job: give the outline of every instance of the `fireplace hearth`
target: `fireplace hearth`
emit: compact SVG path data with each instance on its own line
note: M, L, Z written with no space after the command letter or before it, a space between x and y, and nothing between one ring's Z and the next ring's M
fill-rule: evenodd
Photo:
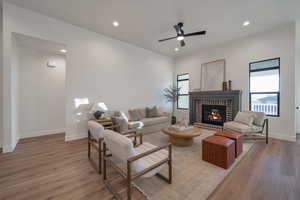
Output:
M226 106L222 105L209 105L203 104L202 107L202 123L205 123L210 124L223 126L223 124L226 120Z

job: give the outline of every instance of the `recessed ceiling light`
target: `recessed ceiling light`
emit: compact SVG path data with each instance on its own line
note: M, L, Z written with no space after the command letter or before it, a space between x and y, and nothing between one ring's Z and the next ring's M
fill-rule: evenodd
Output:
M175 52L179 51L179 48L175 48L174 50Z
M250 21L245 21L243 24L243 26L247 26L250 25Z
M65 53L68 51L64 49L61 49L60 52Z
M177 39L179 41L184 40L184 36L178 36Z
M114 21L113 24L113 26L118 27L119 25L120 24L116 21Z

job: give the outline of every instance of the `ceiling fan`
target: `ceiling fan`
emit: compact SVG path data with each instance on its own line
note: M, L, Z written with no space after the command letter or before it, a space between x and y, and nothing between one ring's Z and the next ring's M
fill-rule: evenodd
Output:
M185 34L183 30L183 23L181 22L179 23L178 24L173 26L176 31L177 35L177 36L172 37L159 40L157 41L161 42L177 38L177 39L180 43L181 47L184 47L185 46L184 37L187 37L201 35L205 35L206 33L206 31L202 31L196 32Z

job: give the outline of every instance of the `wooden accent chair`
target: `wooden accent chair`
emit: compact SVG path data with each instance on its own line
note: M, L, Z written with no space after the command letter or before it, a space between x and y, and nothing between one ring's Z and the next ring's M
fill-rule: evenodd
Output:
M103 157L102 159L103 148L104 134L107 130L99 123L93 120L89 120L91 121L88 121L88 158L91 159L91 147L93 147L98 153L98 171L100 175L102 172L102 167ZM142 135L138 135L136 131L128 131L125 133L126 132L122 133L122 134L129 138L133 138L133 143L136 144L137 142L137 137L141 138L140 139L140 143L142 143Z
M266 144L268 144L269 126L268 120L266 117L265 113L261 112L244 111L238 113L233 121L228 122L224 123L223 128L223 130L227 130L240 133L244 136L244 139L262 139L266 141Z
M103 178L104 182L112 193L113 193L116 199L120 199L120 196L113 189L111 185L107 179L107 163L109 162L110 166L112 167L119 173L127 180L127 199L131 200L131 195L132 181L140 177L150 177L156 175L164 180L170 184L172 183L172 147L170 143L166 145L158 147L153 145L149 143L144 143L134 148L132 141L126 137L115 132L111 131L104 132L104 143L103 149L104 159ZM165 164L168 164L169 175L168 178L158 173ZM112 156L107 156L107 151L108 149Z

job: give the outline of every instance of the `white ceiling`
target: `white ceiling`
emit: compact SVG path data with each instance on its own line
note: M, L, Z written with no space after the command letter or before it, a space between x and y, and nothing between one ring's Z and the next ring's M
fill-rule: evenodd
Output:
M66 55L66 53L62 53L60 50L64 49L67 50L65 45L63 44L58 43L46 40L40 39L41 38L32 37L17 33L13 33L13 36L16 38L17 44L28 48L37 50L51 53L59 55Z
M190 53L194 51L260 32L264 31L300 18L300 0L41 0L6 0L15 4L67 22L124 41L134 44L138 46L168 55L173 56ZM156 41L159 39L176 35L172 26L180 21L184 22L184 29L186 33L201 30L207 30L207 36L198 36L186 38L186 47L180 48L180 52L174 52L174 48L180 44L175 40L159 43ZM247 27L243 27L242 22L250 19L251 25ZM111 25L115 19L119 22L120 26L116 28Z

